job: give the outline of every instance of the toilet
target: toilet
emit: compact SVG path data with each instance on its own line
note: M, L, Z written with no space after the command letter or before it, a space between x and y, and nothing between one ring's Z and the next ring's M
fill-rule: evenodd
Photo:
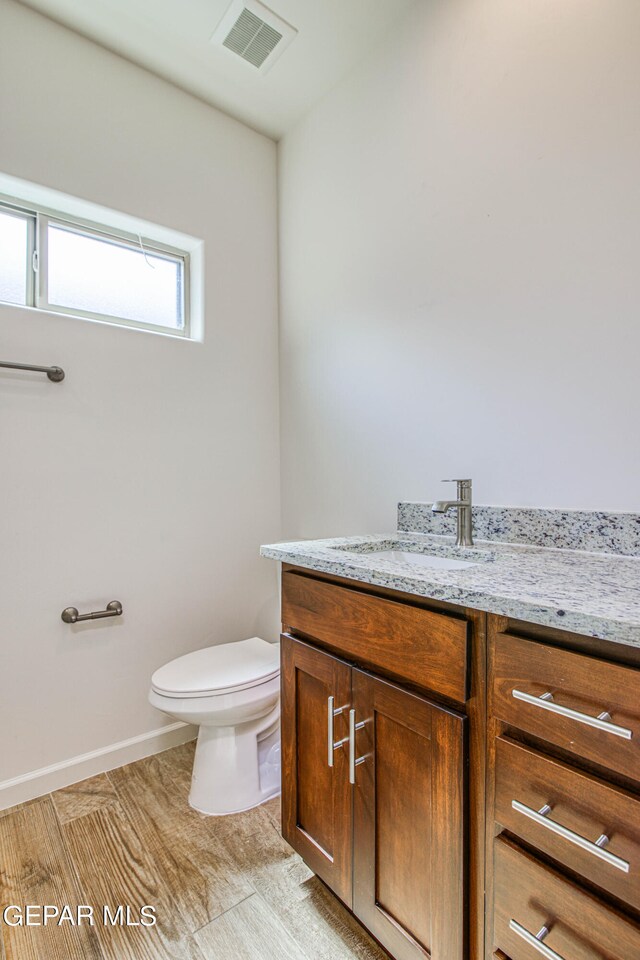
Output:
M208 647L182 656L160 667L152 676L149 700L152 705L172 717L200 727L195 754L189 803L195 810L208 815L224 815L244 811L280 793L280 683L279 645L269 643L256 636L245 640Z

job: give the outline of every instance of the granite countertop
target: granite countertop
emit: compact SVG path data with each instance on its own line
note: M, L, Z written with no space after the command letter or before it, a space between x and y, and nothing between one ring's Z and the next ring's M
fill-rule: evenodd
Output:
M583 550L503 542L493 539L477 540L473 548L456 548L451 537L439 534L400 530L395 533L332 539L299 541L268 545L261 547L261 556L301 567L433 599L632 646L640 647L640 556L596 550ZM475 565L462 569L436 569L417 566L400 560L382 559L375 553L389 549L425 553L470 561Z

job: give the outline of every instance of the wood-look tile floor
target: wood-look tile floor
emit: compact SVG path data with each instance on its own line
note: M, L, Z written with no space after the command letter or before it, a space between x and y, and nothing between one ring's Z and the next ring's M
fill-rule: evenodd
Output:
M181 746L0 813L0 910L10 904L92 905L96 925L59 925L11 927L2 924L0 960L203 960L386 960L386 956L281 838L279 831L279 803L277 799L245 813L221 818L207 818L190 809L187 802L194 743ZM101 909L107 904L113 913L119 905L131 905L131 918L137 921L139 908L146 904L156 907L157 926L104 926Z

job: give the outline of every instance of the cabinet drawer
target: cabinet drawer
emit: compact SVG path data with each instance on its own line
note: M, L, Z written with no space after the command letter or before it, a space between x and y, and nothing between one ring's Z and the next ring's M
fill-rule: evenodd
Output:
M562 650L507 634L498 634L495 641L492 692L492 713L497 718L575 754L640 781L640 671L569 651Z
M495 845L494 949L500 950L513 960L640 960L640 927L561 876L504 840L498 839ZM544 926L549 930L542 943L532 943Z
M395 678L406 680L460 702L467 700L467 646L468 624L464 619L434 612L410 604L388 600L291 572L284 572L282 579L282 621L284 625L319 640L344 656L368 667L381 670Z
M500 737L496 745L496 794L495 819L501 826L618 898L640 910L640 798L634 796L528 748ZM596 846L595 841L604 835L610 839L602 846ZM540 810L546 806L551 808L541 819Z

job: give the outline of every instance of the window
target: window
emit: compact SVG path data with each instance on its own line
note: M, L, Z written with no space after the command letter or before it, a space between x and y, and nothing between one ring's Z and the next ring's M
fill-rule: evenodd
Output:
M44 310L189 337L189 253L140 236L64 216L45 209L27 209L14 202L0 201L0 301L35 307Z
M33 235L35 218L0 206L0 301L25 305L32 302L33 295L32 257L33 251Z

